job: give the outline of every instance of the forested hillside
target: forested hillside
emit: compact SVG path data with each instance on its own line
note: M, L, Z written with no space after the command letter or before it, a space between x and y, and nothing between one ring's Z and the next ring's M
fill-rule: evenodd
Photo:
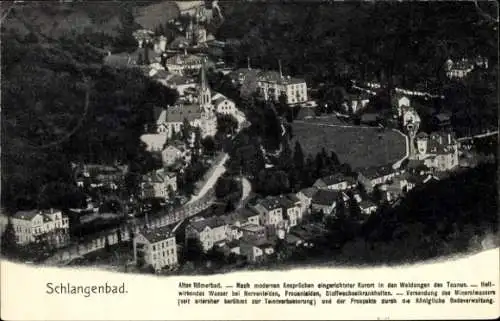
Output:
M446 100L434 107L454 113L454 126L463 132L468 124L480 131L487 127L497 127L498 94L497 90L498 76L498 24L478 10L473 2L353 2L336 3L314 2L288 2L284 5L274 0L265 4L252 2L223 2L226 18L216 37L241 40L239 47L227 50L227 60L242 67L246 66L248 56L254 67L277 69L280 58L285 73L304 77L312 87L322 82L331 87L345 84L344 78L354 79L358 81L379 81L391 85L446 94ZM489 59L489 68L487 72L478 71L464 82L457 83L446 78L443 67L447 59L475 58L480 55ZM496 15L496 3L482 1L481 8Z
M133 171L150 170L153 161L140 142L139 137L144 129L144 125L153 118L153 106L163 106L175 99L175 94L144 76L139 69L117 70L102 67L100 53L91 46L69 37L58 40L51 38L39 40L45 36L41 33L35 38L29 34L25 36L11 31L3 33L2 43L2 205L10 209L55 206L63 208L75 203L76 194L69 162L81 161L108 164L118 163L130 165Z
M419 189L411 191L405 199L397 206L393 208L383 208L377 213L371 216L358 237L346 243L338 260L353 263L389 263L412 262L440 257L483 248L481 242L488 235L495 239L494 235L498 235L498 197L497 178L498 170L497 163L481 165L474 169L455 174L451 177L444 180L428 184Z

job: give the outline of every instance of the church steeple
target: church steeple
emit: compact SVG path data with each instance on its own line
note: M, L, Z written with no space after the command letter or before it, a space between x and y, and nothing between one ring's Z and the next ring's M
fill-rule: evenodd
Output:
M207 60L203 59L201 70L200 83L200 87L199 98L200 106L206 110L210 109L211 107L211 93L207 78L206 77L206 61Z

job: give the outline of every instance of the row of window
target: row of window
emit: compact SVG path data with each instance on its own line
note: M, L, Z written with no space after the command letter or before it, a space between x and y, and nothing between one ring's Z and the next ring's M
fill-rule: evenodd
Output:
M170 255L174 255L175 253L174 249L168 249L165 251L158 252L153 254L153 260L156 260L158 258L165 257L165 256L169 257Z
M172 238L167 240L160 242L162 243L157 243L157 245L152 245L152 250L155 251L158 249L163 249L169 246L173 246L175 243L174 239Z

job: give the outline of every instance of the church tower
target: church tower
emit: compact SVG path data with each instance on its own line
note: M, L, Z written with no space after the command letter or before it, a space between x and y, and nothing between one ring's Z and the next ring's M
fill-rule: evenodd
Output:
M205 63L205 59L204 59L202 64L200 81L199 100L200 107L205 111L211 111L212 107L211 100L211 93L207 78L206 77Z

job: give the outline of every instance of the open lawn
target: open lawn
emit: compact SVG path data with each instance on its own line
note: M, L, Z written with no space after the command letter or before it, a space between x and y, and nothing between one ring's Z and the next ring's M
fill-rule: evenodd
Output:
M394 163L406 155L406 142L405 137L394 131L386 129L382 131L377 128L372 128L360 126L349 127L349 125L340 123L337 119L312 119L293 122L293 144L298 140L303 148L305 155L311 154L314 156L324 147L329 154L332 150L338 155L340 162L350 164L351 168L382 165L389 163Z

